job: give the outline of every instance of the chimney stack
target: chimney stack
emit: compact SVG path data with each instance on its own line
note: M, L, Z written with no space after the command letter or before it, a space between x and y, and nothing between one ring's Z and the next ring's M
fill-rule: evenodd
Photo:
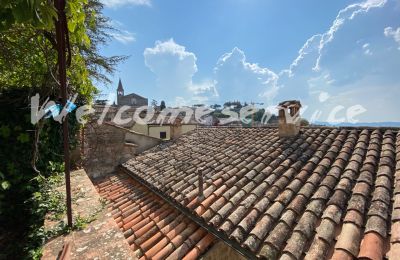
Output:
M277 106L279 113L279 137L292 137L297 136L300 130L300 111L301 105L300 101L296 100L288 100L290 101L286 101L279 103L278 108Z

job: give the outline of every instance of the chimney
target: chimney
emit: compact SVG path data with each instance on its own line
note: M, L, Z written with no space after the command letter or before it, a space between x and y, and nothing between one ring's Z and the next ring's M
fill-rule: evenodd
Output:
M299 133L300 129L300 111L301 105L300 101L296 100L288 100L290 101L286 101L279 103L278 108L277 106L279 113L279 137L291 137L295 136Z

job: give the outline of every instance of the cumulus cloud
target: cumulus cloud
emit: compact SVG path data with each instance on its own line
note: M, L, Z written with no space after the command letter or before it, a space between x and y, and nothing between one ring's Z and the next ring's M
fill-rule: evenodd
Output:
M393 38L399 45L399 51L400 49L400 27L399 27L395 30L391 27L386 27L384 30L384 35L387 37Z
M215 69L216 85L218 91L224 100L243 98L245 100L261 98L266 104L271 105L285 99L300 99L303 103L306 117L321 121L327 121L331 116L331 112L338 108L343 107L340 111L348 122L354 120L345 113L355 109L361 113L357 116L364 121L400 120L399 116L393 111L396 102L392 95L399 92L398 84L400 77L396 68L400 68L400 56L390 48L390 43L381 37L383 25L389 21L396 11L392 2L373 0L350 5L339 11L331 26L324 32L311 36L300 49L297 56L287 68L279 72L275 72L266 67L247 61L244 52L237 48L221 56ZM385 29L385 36L396 39L397 29ZM387 88L387 92L380 94L383 87ZM360 28L369 28L361 31ZM392 16L387 16L390 11ZM381 18L387 17L388 21Z
M399 121L400 118L395 111L396 102L394 97L399 93L399 84L400 78L398 71L400 64L400 56L397 50L392 48L393 44L381 37L384 26L398 15L399 10L393 7L394 1L367 1L350 5L340 11L328 31L310 37L300 50L298 56L287 69L280 72L277 83L280 87L276 100L300 98L307 108L305 112L306 117L321 121L327 121L332 111L339 107L344 107L338 112L348 123L354 119L347 115L347 111L357 108L360 113L357 117L362 121ZM395 39L396 29L385 29L385 36ZM368 30L360 30L360 28L368 28Z
M197 72L196 57L194 53L186 51L185 47L176 43L172 38L166 41L156 41L154 48L146 48L144 51L145 65L150 68L150 70L158 76L172 78L172 76L176 76L185 84L191 81L192 76ZM170 75L171 72L176 75Z
M363 13L367 13L370 9L375 8L382 7L386 4L387 0L369 0L359 3L352 4L341 10L339 12L328 31L322 34L321 37L318 49L318 57L316 61L315 65L313 69L316 70L320 70L320 62L322 58L324 48L328 44L333 40L337 31L344 25L346 21L354 19L358 15Z
M354 122L351 111L357 111L357 119L363 121L400 121L397 111L397 102L395 97L399 95L400 69L400 53L394 45L400 44L400 22L393 24L399 14L400 9L394 7L395 3L391 1L368 0L360 3L349 5L340 11L328 29L324 32L311 36L300 49L297 56L284 70L274 71L247 58L243 50L236 47L221 56L214 68L213 78L193 83L193 77L197 72L196 55L177 43L173 39L156 42L154 47L145 49L144 53L146 66L156 75L160 96L167 96L178 104L203 103L209 101L210 97L219 98L219 102L233 100L263 102L267 107L286 99L300 99L304 105L305 117L319 121L325 121L333 117L331 111L337 111L338 116L343 117L349 122Z
M228 100L255 101L259 100L263 98L272 99L276 94L278 88L276 84L278 77L279 76L267 68L262 67L256 63L252 63L248 62L243 51L236 47L230 52L225 54L220 57L214 70L214 72L216 79L216 86L221 96Z
M157 77L158 96L177 103L176 96L179 96L179 104L183 99L188 102L192 101L205 100L209 97L215 97L217 94L214 81L210 80L205 80L199 83L193 83L193 77L198 70L196 63L197 59L194 53L187 51L185 47L176 43L173 39L171 39L164 41L156 41L155 46L144 50L144 56L145 64Z
M151 0L102 0L102 2L105 6L113 8L116 8L128 5L143 6L151 6Z
M294 72L300 64L304 65L304 61L307 57L313 64L318 57L316 51L318 49L322 36L321 34L316 34L309 38L298 52L298 56L296 58L291 64L288 69L282 71L281 74L288 74L288 76L292 77ZM314 53L314 58L309 56Z

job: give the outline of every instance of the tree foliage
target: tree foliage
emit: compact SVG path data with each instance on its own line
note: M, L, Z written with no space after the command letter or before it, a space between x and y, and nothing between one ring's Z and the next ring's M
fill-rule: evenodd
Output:
M223 106L226 107L231 107L235 109L239 109L243 107L243 106L240 101L227 101L229 102L225 102Z
M34 254L28 254L43 243L39 238L44 215L42 203L37 200L41 192L37 177L48 178L54 171L52 165L62 165L63 158L62 151L61 125L49 119L41 121L35 125L30 124L30 97L39 92L42 101L47 98L57 101L61 95L58 80L56 40L54 21L58 17L52 0L0 0L0 140L0 222L0 248L7 248L0 253L0 258L32 258ZM95 82L110 82L109 77L117 64L127 57L121 56L106 57L100 54L99 48L110 40L112 29L109 19L101 13L103 6L99 0L68 0L66 8L71 55L71 63L67 70L67 88L69 96L78 93L78 105L92 100L97 91ZM73 116L69 116L71 140L70 147L74 147L79 126Z
M157 100L153 99L152 99L151 103L151 107L156 108L158 107L158 103Z
M310 124L308 120L304 118L301 118L300 121L300 125L303 126L309 126Z
M217 109L221 108L221 105L217 104L214 104L209 107L213 109Z
M162 110L166 108L166 105L164 100L162 100L160 104L160 110Z
M1 93L8 98L0 98L0 160L5 163L0 164L0 236L5 235L4 240L0 240L0 245L2 249L0 253L0 259L29 259L33 257L36 248L40 247L44 241L40 232L46 212L42 209L46 208L42 201L38 201L42 192L39 180L48 178L55 173L54 165L63 166L62 131L60 125L52 120L45 120L40 122L40 141L35 144L35 128L30 121L30 112L28 95L32 92L32 88L4 89ZM73 116L69 117L71 140L70 147L73 148L77 142L75 134L79 127ZM34 89L35 92L41 89ZM41 172L36 172L34 168Z
M7 30L15 24L29 24L37 28L49 29L53 29L53 19L58 15L53 5L47 1L37 0L2 0L0 3L0 16L2 19L0 23L0 30Z
M0 26L0 67L2 71L0 78L0 89L5 88L23 86L39 86L47 89L49 93L58 94L59 86L57 80L57 56L54 23L56 13L52 2L45 0L18 0L16 1L2 1L0 7L1 17L5 17ZM106 44L110 40L112 28L109 19L101 14L103 6L99 0L68 0L66 8L66 13L68 21L68 28L71 50L71 64L68 69L67 73L69 93L78 93L81 98L90 100L97 91L93 82L110 83L108 75L114 72L115 66L126 58L125 56L117 56L107 57L100 54L99 47Z

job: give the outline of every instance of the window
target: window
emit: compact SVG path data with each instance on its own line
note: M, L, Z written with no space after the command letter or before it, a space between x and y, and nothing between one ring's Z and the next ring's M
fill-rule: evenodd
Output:
M166 132L164 131L165 132L160 132L160 138L162 139L166 139Z

